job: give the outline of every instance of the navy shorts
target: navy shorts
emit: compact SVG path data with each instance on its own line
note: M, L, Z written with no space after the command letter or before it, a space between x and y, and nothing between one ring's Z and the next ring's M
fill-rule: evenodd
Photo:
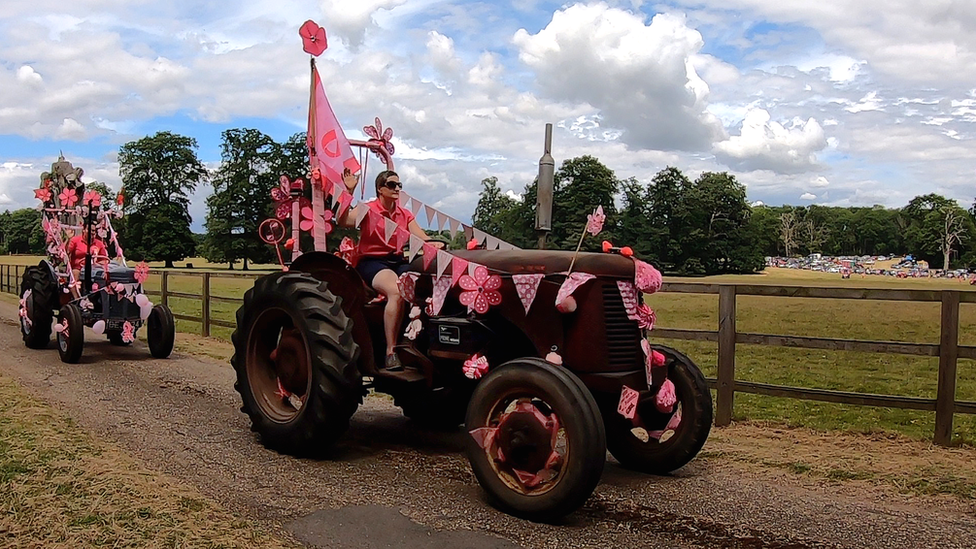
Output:
M385 269L389 269L394 271L398 277L409 270L409 264L403 255L391 255L375 257L368 256L360 258L357 264L356 269L362 277L366 283L372 287L374 277L381 271Z

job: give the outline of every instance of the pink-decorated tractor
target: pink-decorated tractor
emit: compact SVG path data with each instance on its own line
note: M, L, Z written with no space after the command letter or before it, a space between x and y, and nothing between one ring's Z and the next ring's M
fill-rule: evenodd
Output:
M501 510L534 520L551 520L576 510L588 498L601 477L607 449L623 466L654 474L670 473L691 461L705 443L712 421L712 400L701 371L689 358L674 349L649 343L645 336L655 320L643 297L661 287L660 272L623 250L606 244L606 254L514 249L467 226L458 227L480 244L474 250L436 250L431 243L414 240L368 213L358 222L361 231L391 231L386 240L409 243L410 268L400 278L399 293L407 303L395 349L406 368L402 371L385 370L384 299L367 284L354 267L356 249L347 239L328 253L324 241L316 241L317 250L303 252L298 248L305 231L330 234L333 221L352 205L347 192L313 174L311 201L305 195L305 183L286 181L274 192L278 216L263 223L260 236L279 250L283 271L259 278L237 312L233 363L244 410L265 446L293 455L320 455L339 439L369 389L392 395L407 417L438 428L465 426L468 458L479 482ZM357 143L380 154L389 170L394 164L380 141ZM410 197L409 208L422 211L432 207Z
M42 227L45 232L48 257L25 271L22 281L19 311L21 329L25 346L35 349L47 348L54 331L61 360L67 363L78 363L83 352L86 326L98 335L105 335L113 345L126 346L134 342L138 330L145 325L151 356L165 359L172 351L175 339L175 325L172 313L164 304L153 305L142 288L150 270L145 263L129 268L111 221L120 217L123 195L121 191L114 201L103 197L97 190L87 189L81 178L84 170L74 167L61 156L41 178L41 186L34 190L42 216Z

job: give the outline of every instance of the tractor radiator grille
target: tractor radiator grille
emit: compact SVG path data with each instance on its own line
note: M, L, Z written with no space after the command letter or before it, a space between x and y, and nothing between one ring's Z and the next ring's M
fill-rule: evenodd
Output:
M625 308L616 283L612 281L603 283L602 287L606 328L607 354L607 364L613 369L623 370L641 368L643 361L642 352L640 343L641 335L637 322L628 318Z

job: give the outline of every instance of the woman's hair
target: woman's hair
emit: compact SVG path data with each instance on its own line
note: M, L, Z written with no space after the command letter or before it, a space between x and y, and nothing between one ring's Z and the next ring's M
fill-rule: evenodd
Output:
M375 189L378 197L380 189L384 185L389 177L394 176L399 177L397 173L391 170L384 170L377 175L375 182Z

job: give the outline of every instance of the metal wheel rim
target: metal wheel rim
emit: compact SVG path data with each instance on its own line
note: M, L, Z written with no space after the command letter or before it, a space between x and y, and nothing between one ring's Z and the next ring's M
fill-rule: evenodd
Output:
M555 450L560 454L561 458L556 475L536 487L529 488L514 474L511 466L499 461L493 453L491 448L485 448L486 457L493 472L509 489L526 496L540 496L549 492L557 486L563 478L571 453L570 441L564 425L560 422L557 441ZM500 417L510 411L512 407L520 401L529 400L535 405L541 403L551 411L551 415L558 419L555 409L540 396L522 391L505 395L498 398L489 411L485 424L490 427L497 427Z
M274 307L263 310L251 324L247 342L246 369L249 385L253 399L266 417L277 423L287 423L298 417L303 408L311 387L311 374L310 370L311 358L306 337L302 330L298 330L304 350L305 363L296 365L296 371L303 370L305 380L303 394L297 395L299 402L276 394L279 388L279 375L278 368L270 355L280 342L283 328L293 328L296 324L290 314L284 309Z

